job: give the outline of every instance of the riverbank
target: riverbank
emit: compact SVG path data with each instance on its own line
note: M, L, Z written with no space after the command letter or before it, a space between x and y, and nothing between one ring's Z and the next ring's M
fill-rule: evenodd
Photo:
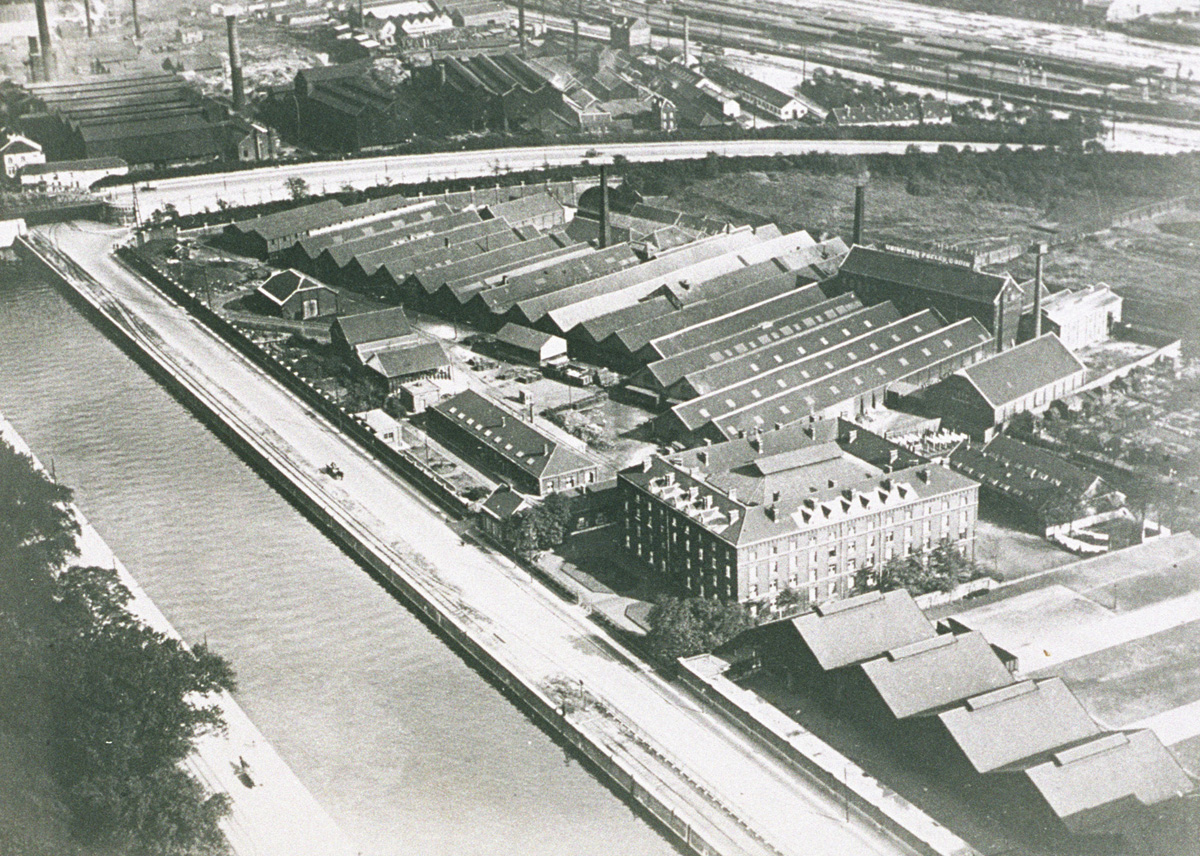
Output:
M228 725L224 733L201 736L187 764L188 770L214 792L228 793L232 809L221 825L235 856L350 856L359 852L270 745L229 693L222 693L214 699ZM80 526L76 564L113 568L132 596L128 606L130 612L152 629L177 639L183 639L76 506L71 508ZM11 424L0 414L0 438L38 462L37 458ZM248 784L238 776L244 760Z

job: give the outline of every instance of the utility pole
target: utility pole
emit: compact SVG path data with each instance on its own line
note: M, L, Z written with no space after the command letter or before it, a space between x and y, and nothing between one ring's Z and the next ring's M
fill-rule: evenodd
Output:
M140 26L138 11L137 0L131 0L131 5L135 39L140 40L142 36Z

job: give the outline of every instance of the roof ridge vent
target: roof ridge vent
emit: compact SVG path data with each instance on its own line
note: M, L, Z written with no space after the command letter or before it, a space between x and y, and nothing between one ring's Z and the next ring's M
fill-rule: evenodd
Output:
M952 634L940 634L930 638L921 640L889 650L885 655L888 660L894 662L909 657L915 656L929 651L946 647L957 643L957 637Z
M969 698L965 702L966 708L971 711L975 711L1037 691L1039 687L1034 681L1030 680L1013 684L993 691Z
M1128 744L1129 740L1126 734L1122 732L1112 733L1073 747L1053 753L1054 764L1060 767L1115 749Z
M823 617L847 611L884 600L884 592L874 591L857 596L816 606L813 611L819 616Z

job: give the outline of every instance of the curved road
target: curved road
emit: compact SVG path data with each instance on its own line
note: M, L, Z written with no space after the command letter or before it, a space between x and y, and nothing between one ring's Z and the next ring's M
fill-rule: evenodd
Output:
M353 159L267 167L228 173L218 173L153 181L151 185L141 185L136 193L142 218L170 202L183 214L218 209L218 199L237 206L288 198L287 180L294 177L304 178L313 194L336 191L348 185L359 189L386 183L416 183L438 179L479 177L482 182L503 172L534 170L548 166L576 165L586 160L598 162L619 154L635 162L701 158L710 152L731 156L755 156L822 152L836 154L902 153L910 146L933 152L940 142L811 140L748 140L723 142L719 141L564 145L537 147L523 147ZM129 186L114 188L115 197L128 203L133 195ZM995 143L970 144L977 150L994 149Z

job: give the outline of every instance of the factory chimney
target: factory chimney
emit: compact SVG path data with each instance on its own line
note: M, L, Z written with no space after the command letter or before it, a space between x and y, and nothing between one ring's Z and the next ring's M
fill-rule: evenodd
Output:
M91 0L83 0L83 4L85 13L86 32L89 39L93 37L93 23L91 5Z
M28 36L29 65L29 81L32 83L41 82L44 78L39 40L36 36Z
M865 179L860 177L855 189L854 223L853 228L853 236L852 243L858 245L862 244L865 209Z
M523 55L526 50L526 33L525 0L518 0L518 24L519 46L520 51Z
M43 81L51 81L55 75L55 66L46 4L46 0L35 0L35 8L38 32Z
M606 248L608 243L608 194L606 166L601 164L599 168L600 193L599 210L599 228L598 247L602 249Z
M686 14L683 19L683 63L686 68L690 63L690 23L689 18Z
M131 0L132 17L135 39L141 39L140 19L138 13L137 0Z
M237 19L235 15L226 15L227 24L230 70L230 77L233 107L234 112L241 112L245 106L245 96Z
M578 16L572 19L572 59L577 61L579 53L580 23Z
M1034 318L1034 338L1039 338L1042 334L1042 318L1041 309L1043 282L1044 276L1043 270L1044 266L1044 260L1048 247L1046 243L1042 242L1036 245L1036 260L1034 290L1035 289L1033 310Z

